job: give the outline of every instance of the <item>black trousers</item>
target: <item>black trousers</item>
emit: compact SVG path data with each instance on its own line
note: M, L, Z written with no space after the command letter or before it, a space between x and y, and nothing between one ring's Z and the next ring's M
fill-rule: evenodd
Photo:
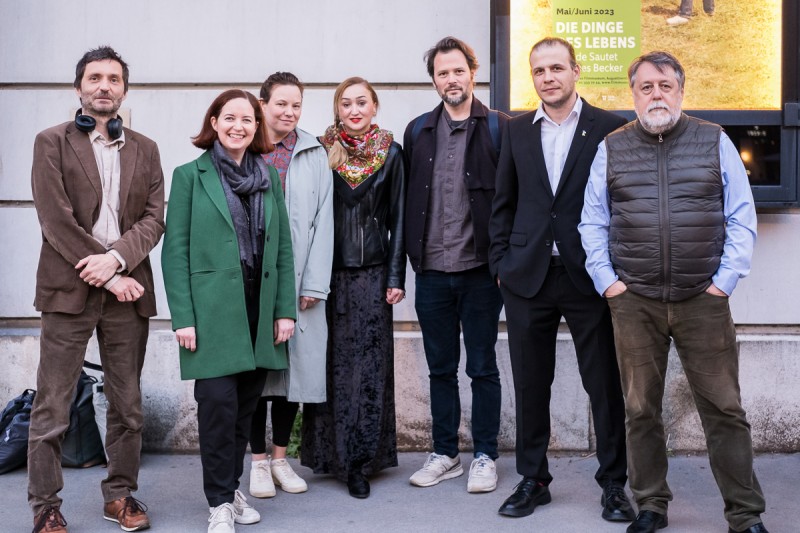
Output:
M286 397L268 397L262 396L258 401L254 414L252 418L250 444L252 454L267 454L266 433L266 425L268 409L268 403L272 403L270 411L272 423L272 445L282 447L288 447L294 422L299 409L299 402L289 402Z
M551 387L554 377L557 332L562 315L566 320L574 341L583 386L589 396L597 443L597 455L600 465L594 477L601 486L607 481L626 483L625 411L615 350L611 317L605 300L598 295L586 295L577 290L564 266L551 266L541 290L532 299L519 296L500 285L505 305L511 361L515 389L517 430L516 447L517 471L524 476L531 477L544 484L552 482L546 454L550 438L550 411Z
M265 385L266 369L255 370L222 377L196 380L194 392L198 407L198 429L203 475L204 491L210 507L215 507L225 503L233 503L239 480L243 472L243 462L250 435L252 416Z

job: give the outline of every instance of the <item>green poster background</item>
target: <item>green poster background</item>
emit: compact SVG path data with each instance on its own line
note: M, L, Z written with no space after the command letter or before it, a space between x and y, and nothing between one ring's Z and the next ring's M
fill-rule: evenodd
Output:
M631 61L641 54L641 0L627 0L622 2L613 0L552 0L553 35L569 40L575 49L577 60L581 67L581 83L585 86L597 86L612 87L627 86L627 68Z
M716 2L714 16L704 14L701 0L694 0L694 17L685 25L669 26L666 21L678 13L680 0L514 0L510 0L510 29L509 50L510 62L509 97L511 110L531 110L540 104L531 80L529 54L532 44L545 37L554 35L556 23L578 22L578 30L556 34L568 38L581 38L581 46L575 46L583 71L577 87L579 94L593 104L608 109L633 110L631 92L624 80L628 66L637 55L655 50L668 50L680 60L686 72L685 109L744 110L756 109L781 110L782 0L721 0ZM580 22L623 22L622 34L616 32L616 26L582 28ZM629 44L611 38L636 38L636 50L621 48L620 44ZM594 10L614 10L614 15L595 15ZM621 72L608 72L612 63L622 67ZM606 54L618 54L617 60L601 59ZM593 14L578 14L578 10L591 9ZM637 20L640 29L632 29ZM608 47L596 48L605 43Z

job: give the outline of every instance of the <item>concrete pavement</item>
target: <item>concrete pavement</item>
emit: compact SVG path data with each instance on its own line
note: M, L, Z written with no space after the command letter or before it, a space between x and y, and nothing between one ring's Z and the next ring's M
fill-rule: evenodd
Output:
M597 465L595 456L553 455L549 464L555 481L551 484L553 503L538 508L530 517L513 519L500 516L495 512L520 479L515 471L513 454L503 454L497 463L499 479L497 492L470 495L466 491L467 474L426 489L408 485L408 478L424 461L425 453L402 453L399 468L390 469L371 480L372 494L367 500L357 500L348 495L345 486L329 476L318 476L291 460L298 473L309 482L309 492L297 496L279 491L276 497L263 500L247 497L262 516L262 522L254 525L237 525L237 533L339 532L343 533L382 532L492 533L502 531L552 531L560 533L624 533L626 525L605 522L600 516L600 490L592 478ZM208 514L202 486L199 455L144 454L140 477L140 490L134 495L148 505L153 531L167 533L206 532ZM670 507L668 533L725 533L728 529L723 517L723 506L705 456L678 455L670 459L669 483L676 497ZM762 518L771 533L794 533L800 530L800 499L795 492L800 471L800 454L782 455L759 455L756 460L756 471L767 499L767 511ZM105 468L94 467L82 470L64 469L63 511L71 533L111 533L121 531L116 524L103 520L99 483L105 476ZM0 532L26 532L32 529L32 519L26 499L26 469L20 469L0 477ZM249 470L248 456L241 487L246 496ZM461 458L467 471L471 454L462 453Z

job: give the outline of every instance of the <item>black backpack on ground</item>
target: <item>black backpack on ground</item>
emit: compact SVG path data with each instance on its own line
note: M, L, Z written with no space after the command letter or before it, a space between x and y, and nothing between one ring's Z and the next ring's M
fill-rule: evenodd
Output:
M10 401L0 416L0 474L6 473L26 464L27 458L28 440L31 411L36 392L31 389L27 389L20 395Z
M76 396L70 408L70 424L62 443L62 466L71 467L89 467L105 462L105 455L103 445L95 419L92 385L97 382L96 378L89 376L82 370L76 390Z

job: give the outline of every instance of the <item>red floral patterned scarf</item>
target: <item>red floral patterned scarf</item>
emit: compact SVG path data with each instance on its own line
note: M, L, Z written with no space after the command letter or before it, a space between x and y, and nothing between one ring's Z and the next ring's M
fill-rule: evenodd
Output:
M327 128L321 142L328 151L336 141L340 143L348 153L348 160L335 169L344 180L354 189L381 168L384 164L388 155L390 146L393 140L393 133L387 130L380 129L377 124L373 124L366 133L358 137L352 137L345 132L343 128L332 125Z

